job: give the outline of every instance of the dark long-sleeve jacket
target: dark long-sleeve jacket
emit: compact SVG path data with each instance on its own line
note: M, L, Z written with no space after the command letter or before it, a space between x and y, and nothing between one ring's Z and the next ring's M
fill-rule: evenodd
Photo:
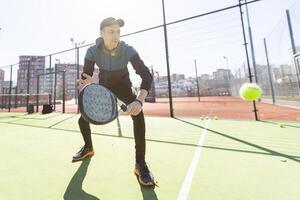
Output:
M134 69L136 73L140 76L142 80L140 88L149 91L151 84L153 80L152 76L148 68L141 59L135 49L124 42L120 41L116 49L112 51L105 50L103 39L100 37L96 40L96 44L88 48L85 58L83 72L91 76L93 75L95 63L99 68L99 83L108 86L116 86L120 84L128 84L131 86L132 84L129 77L129 72L127 66L128 62L130 62Z

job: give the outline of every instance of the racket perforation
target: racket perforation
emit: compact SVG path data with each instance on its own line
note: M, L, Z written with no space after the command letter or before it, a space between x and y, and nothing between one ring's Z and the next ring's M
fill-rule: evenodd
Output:
M116 105L114 97L109 90L104 87L99 87L99 85L89 85L91 86L85 88L84 90L84 94L82 99L83 109L85 112L86 116L93 120L97 122L105 122L110 120L116 116L117 114L115 109Z

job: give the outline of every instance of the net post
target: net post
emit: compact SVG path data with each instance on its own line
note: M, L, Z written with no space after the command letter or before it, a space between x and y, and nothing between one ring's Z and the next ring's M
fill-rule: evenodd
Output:
M54 110L56 110L56 94L57 80L57 64L55 64L55 70L54 68L55 73L54 88Z
M37 91L36 104L36 112L39 112L39 81L40 75L38 75L37 78Z
M247 46L247 42L246 37L244 25L243 14L241 1L243 0L239 0L239 4L240 16L242 29L243 33L243 37L245 50L246 55L247 63L248 70L250 83L252 83L252 75L250 66L249 57ZM255 119L257 121L259 120L257 111L256 107L256 103L257 102L253 101L253 107Z
M63 100L62 109L62 113L65 113L65 69L63 72L63 95L62 96Z
M11 97L12 83L12 69L13 65L11 65L10 68L10 78L9 93L9 101L8 110L10 113L11 107Z

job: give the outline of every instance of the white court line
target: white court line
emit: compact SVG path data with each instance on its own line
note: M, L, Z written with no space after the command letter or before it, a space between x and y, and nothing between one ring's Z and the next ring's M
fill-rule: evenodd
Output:
M197 165L200 159L200 158L202 147L204 143L205 137L207 133L208 123L209 125L210 120L208 120L205 124L205 129L202 130L202 133L197 145L193 158L187 173L177 200L186 200L188 196L189 192Z

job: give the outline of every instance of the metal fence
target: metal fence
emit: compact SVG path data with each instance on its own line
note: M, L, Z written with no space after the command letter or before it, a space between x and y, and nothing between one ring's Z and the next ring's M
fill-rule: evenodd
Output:
M259 84L263 90L263 95L261 101L275 103L279 100L292 101L300 101L299 94L299 57L297 53L300 49L294 44L300 44L299 26L294 26L299 20L298 12L300 3L296 3L290 11L290 17L287 11L267 37L261 39L261 44L253 46L251 33L256 31L251 29L251 23L246 5L250 8L256 4L260 0L239 1L239 4L171 22L166 22L164 17L164 24L121 36L128 44L132 44L146 64L150 68L154 78L154 83L147 101L152 102L165 101L169 103L170 116L174 116L178 110L173 98L182 97L197 97L194 101L201 101L202 97L217 96L221 97L226 96L238 97L240 86L251 79ZM48 103L53 104L56 111L78 112L77 100L78 92L76 85L76 81L83 70L83 61L87 48L93 44L86 44L82 41L78 42L71 38L74 48L57 52L44 56L26 56L20 57L19 62L11 65L0 67L5 73L9 73L9 80L5 79L1 86L3 94L24 94L28 95L39 93L48 94ZM130 76L136 88L140 83L140 79L129 66ZM65 82L61 76L59 71L65 71ZM1 110L11 110L5 106L1 106ZM97 79L98 71L94 71L94 78ZM59 108L63 103L63 97L65 101L65 107ZM250 19L258 20L250 14ZM62 90L62 85L66 86Z
M299 34L300 30L298 25L300 21L299 11L300 4L297 0L290 9L283 12L280 19L266 37L260 39L260 43L254 47L250 58L251 69L254 80L262 89L263 93L261 101L276 104L300 106L300 80L299 71L300 67L297 53L300 51L300 36ZM246 67L246 60L234 73L234 82L231 86L234 95L238 97L238 92L235 88L239 88L243 83L248 81L249 73Z

